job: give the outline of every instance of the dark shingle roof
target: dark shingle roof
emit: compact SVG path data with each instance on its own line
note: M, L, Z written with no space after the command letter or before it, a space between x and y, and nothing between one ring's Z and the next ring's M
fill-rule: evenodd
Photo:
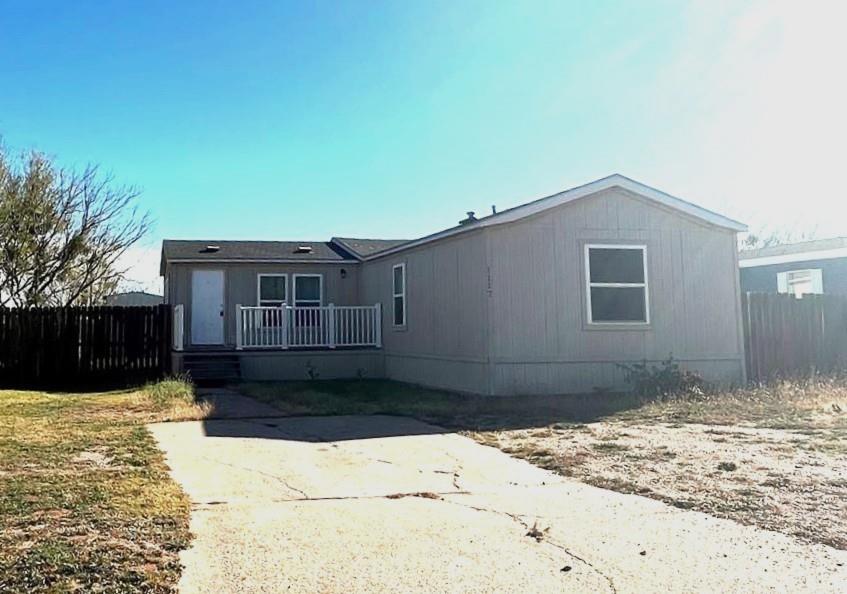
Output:
M355 238L345 238L337 237L332 240L339 242L355 254L361 257L366 257L387 249L393 248L409 241L408 239L377 239Z
M228 260L265 260L330 261L343 261L353 259L352 255L331 242L313 241L228 241L206 240L163 240L163 260L207 260L211 261ZM310 251L301 250L300 247L310 247Z

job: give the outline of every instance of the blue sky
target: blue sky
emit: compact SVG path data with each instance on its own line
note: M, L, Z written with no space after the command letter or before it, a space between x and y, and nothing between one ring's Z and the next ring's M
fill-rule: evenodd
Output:
M838 26L845 15L838 3L815 3L816 11L791 2L754 0L749 2L229 2L6 2L0 22L0 135L12 149L39 148L71 167L97 162L119 181L143 189L143 206L157 219L153 234L128 260L134 279L155 287L157 246L161 238L324 239L336 235L412 238L454 224L469 210L488 212L492 203L504 208L618 171L763 229L843 235L844 193L834 182L843 165L846 97L842 61L847 49Z

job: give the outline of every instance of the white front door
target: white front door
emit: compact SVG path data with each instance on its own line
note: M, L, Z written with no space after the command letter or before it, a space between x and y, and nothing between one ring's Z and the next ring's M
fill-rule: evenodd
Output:
M220 270L193 270L192 276L191 341L193 345L219 345L224 343L224 272Z

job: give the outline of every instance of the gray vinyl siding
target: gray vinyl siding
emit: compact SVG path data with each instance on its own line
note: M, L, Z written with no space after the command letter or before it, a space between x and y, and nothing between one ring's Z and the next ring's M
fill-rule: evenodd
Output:
M620 363L663 360L670 355L717 383L735 383L744 379L735 232L704 223L621 190L610 190L520 221L440 241L362 264L359 293L363 303L382 302L385 372L388 378L462 391L503 395L588 392L596 388L617 389L625 387ZM646 245L651 323L645 327L594 327L587 324L584 258L585 243ZM391 327L392 266L399 263L406 264L407 324L403 329Z
M363 263L360 278L360 296L364 304L381 302L383 306L383 341L386 375L392 379L467 392L484 393L489 392L486 248L484 232L479 231L402 252L395 255ZM392 267L403 262L406 268L406 324L402 327L393 327L392 304Z
M741 381L743 359L740 333L735 234L656 205L621 190L609 190L595 196L490 231L492 291L491 304L491 361L494 368L492 392L496 394L582 392L598 388L620 388L622 383L621 362L665 359L670 354L711 378L721 381ZM651 323L645 327L592 327L587 324L584 255L585 243L639 244L646 245Z
M289 300L293 299L293 274L323 274L323 304L359 305L358 286L359 269L357 264L313 264L189 263L171 263L168 268L169 280L169 302L173 304L185 304L185 333L186 347L191 347L191 272L199 269L224 271L225 319L225 345L234 348L236 340L235 336L236 324L235 313L236 305L253 306L258 304L257 283L258 274L288 274L288 292ZM347 272L345 278L340 277L342 268Z
M191 270L196 267L225 270L226 343L235 345L235 304L256 305L257 273L324 273L324 302L340 305L382 305L383 349L366 363L336 361L327 373L349 373L358 364L391 379L466 392L503 395L588 392L595 388L623 388L621 363L674 357L711 380L730 384L744 380L740 311L740 286L735 232L709 224L620 189L611 189L512 223L478 229L358 264L286 265L214 264L169 266L168 301L186 306L186 339L190 341ZM651 322L645 327L599 327L587 325L584 256L585 243L637 244L646 246ZM392 326L392 267L402 262L406 270L406 325ZM292 353L252 358L247 367L256 377L273 377L279 359ZM299 362L289 372L299 374Z

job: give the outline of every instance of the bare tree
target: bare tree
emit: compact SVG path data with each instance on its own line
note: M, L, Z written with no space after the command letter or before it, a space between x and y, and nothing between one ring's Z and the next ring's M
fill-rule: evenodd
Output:
M764 229L758 232L749 232L744 237L739 240L739 250L746 250L764 248L789 243L793 243L812 240L817 238L817 230L799 232L795 231L781 230L769 231Z
M118 267L118 259L150 229L149 215L139 212L136 205L139 192L131 187L116 186L110 176L100 175L95 165L78 172L60 168L43 154L34 151L14 161L0 145L0 304L20 307L54 305L88 305L96 303L115 288L126 272Z

